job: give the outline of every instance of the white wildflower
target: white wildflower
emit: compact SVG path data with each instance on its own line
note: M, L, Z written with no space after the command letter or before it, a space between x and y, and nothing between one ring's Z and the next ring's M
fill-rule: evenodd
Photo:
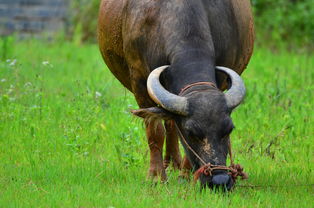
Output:
M7 90L7 93L10 94L14 91L11 87L10 89Z
M101 97L102 95L100 92L96 91L95 96L97 98Z
M28 82L23 85L26 87L31 87L32 85L32 83L30 82Z
M47 66L52 68L54 66L48 61L44 61L43 60L42 65Z
M35 105L34 105L29 108L34 109L36 109L41 108L39 106Z
M6 79L1 79L1 82L6 82Z
M44 66L49 65L49 61L43 61L42 63Z
M16 59L15 59L11 61L9 65L10 66L15 66L15 65L17 61Z
M7 59L6 61L7 63L11 62L11 59Z

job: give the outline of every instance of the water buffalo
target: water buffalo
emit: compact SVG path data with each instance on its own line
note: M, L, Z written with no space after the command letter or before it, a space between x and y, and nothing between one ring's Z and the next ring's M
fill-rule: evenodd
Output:
M233 109L241 103L245 94L245 88L240 75L246 67L252 54L254 37L253 19L249 0L102 0L100 8L98 27L98 35L100 50L107 65L116 78L130 91L134 94L140 109L132 111L134 114L145 119L146 131L150 153L150 166L148 176L154 180L166 180L165 168L171 160L173 165L178 168L196 170L202 166L201 160L216 165L225 165L228 151L229 136L234 127L230 115ZM224 171L217 171L210 175L200 174L200 181L203 186L226 186L230 189L233 183L231 177ZM182 161L178 145L178 133L186 154ZM163 159L163 151L164 137L166 137L166 153ZM227 93L222 92L229 86ZM186 142L182 142L183 136Z

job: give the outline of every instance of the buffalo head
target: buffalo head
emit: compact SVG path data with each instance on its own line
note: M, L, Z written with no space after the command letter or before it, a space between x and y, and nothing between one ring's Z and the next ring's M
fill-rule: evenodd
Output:
M217 67L216 69L223 72L228 75L231 81L231 86L228 91L224 93L215 87L207 85L196 85L183 91L178 95L173 94L166 90L160 82L159 78L162 72L168 68L168 66L163 66L152 71L148 78L147 85L148 92L150 96L159 106L145 109L146 113L165 119L170 119L174 120L181 136L181 141L183 138L186 142L181 142L184 148L187 156L195 171L203 165L201 160L214 165L226 165L226 160L228 153L229 136L234 127L230 115L233 109L241 103L245 95L245 88L242 80L238 74L230 69L223 67ZM213 172L213 176L200 175L200 181L203 187L207 187L223 186L230 190L234 182L226 171L217 170Z

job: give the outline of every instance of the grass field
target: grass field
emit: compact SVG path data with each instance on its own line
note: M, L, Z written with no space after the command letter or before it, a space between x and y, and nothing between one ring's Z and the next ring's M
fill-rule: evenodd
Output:
M242 164L249 175L249 181L239 181L235 190L229 194L216 193L209 191L200 192L199 186L192 183L179 184L177 179L178 171L168 170L169 183L153 185L145 181L149 160L148 150L142 123L129 113L129 109L136 109L137 106L131 94L124 89L113 77L103 63L96 45L77 46L71 43L44 43L32 41L12 44L2 54L0 65L0 208L16 207L155 207L314 207L314 155L313 100L314 56L290 53L283 50L273 52L257 47L250 64L243 76L248 92L245 102L232 114L236 128L232 135L233 146L236 162ZM258 187L246 187L252 185Z

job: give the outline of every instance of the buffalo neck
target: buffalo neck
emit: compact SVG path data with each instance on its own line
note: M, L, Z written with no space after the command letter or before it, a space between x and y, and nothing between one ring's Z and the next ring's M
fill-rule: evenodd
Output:
M181 1L163 1L163 9L156 11L159 21L149 22L147 32L143 35L149 40L150 44L147 50L148 52L145 58L151 67L148 68L153 69L162 65L169 64L170 66L161 76L161 81L165 88L172 93L177 94L186 86L198 82L212 82L216 84L215 71L215 49L211 33L210 25L208 19L208 14L204 6L204 1L179 0ZM163 51L164 56L158 56L158 51ZM141 41L143 38L139 38Z
M159 25L159 32L165 36L164 50L167 55L167 61L170 66L161 77L161 81L169 92L177 94L186 86L198 82L212 82L216 84L215 71L215 51L208 20L208 16L202 1L191 1L186 0L182 1L179 1L175 4L168 5L165 9L161 11L164 16L168 17L172 17L174 13L180 12L185 15L175 15L175 18L166 18L162 19L162 24Z

